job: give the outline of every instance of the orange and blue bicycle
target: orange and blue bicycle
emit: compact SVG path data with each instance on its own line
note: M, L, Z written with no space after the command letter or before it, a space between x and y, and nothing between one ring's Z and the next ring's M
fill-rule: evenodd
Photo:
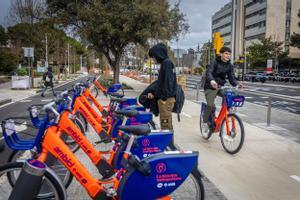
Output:
M219 133L222 145L226 152L233 154L237 153L242 148L244 141L245 134L244 127L242 121L236 113L236 108L244 106L245 97L241 95L238 95L233 87L220 87L220 93L223 94L222 105L220 110L218 116L215 115L215 110L213 110L210 116L209 121L214 127L209 127L207 123L204 123L203 118L206 107L206 103L201 103L200 126L200 131L203 138L207 140L210 138L213 133Z

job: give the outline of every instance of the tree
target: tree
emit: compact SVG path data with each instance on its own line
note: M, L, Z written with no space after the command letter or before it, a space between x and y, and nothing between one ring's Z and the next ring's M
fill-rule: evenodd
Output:
M4 27L0 25L0 45L6 45L7 44L8 36L6 32L5 31Z
M294 32L292 36L291 34L290 41L290 46L292 46L300 49L300 34L295 33Z
M114 72L114 82L119 82L120 62L121 57L126 46L131 43L138 44L146 46L148 40L152 38L164 40L169 40L177 37L181 33L187 31L188 27L185 17L179 10L179 4L177 4L171 9L167 0L120 0L116 1L98 0L76 1L67 0L63 1L57 0L47 0L48 12L51 16L56 18L60 23L71 26L76 30L78 34L85 37L89 43L93 46L95 50L104 54Z
M287 53L283 51L283 42L274 41L274 43L271 38L270 36L269 38L265 38L261 39L258 43L253 43L247 48L248 52L247 58L253 68L261 67L265 67L268 59L272 59L273 58L278 59L282 59L286 57Z
M11 20L15 23L27 23L32 24L39 21L44 17L45 12L46 8L45 5L46 5L44 0L13 0L11 1L10 14L10 20Z
M6 74L8 74L15 70L17 66L18 62L18 56L10 50L6 48L1 48L0 51L0 72Z

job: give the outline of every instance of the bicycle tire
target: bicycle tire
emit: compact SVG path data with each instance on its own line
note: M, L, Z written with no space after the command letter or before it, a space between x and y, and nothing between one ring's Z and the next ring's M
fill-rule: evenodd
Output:
M53 189L53 192L51 192L51 195L44 196L40 194L38 194L38 196L34 199L49 199L62 200L66 200L65 195L64 188L61 187L60 184L59 180L46 170L44 176L44 178L42 183L41 190L46 183ZM24 163L25 162L16 162L12 163L8 163L4 165L0 166L0 173L1 183L0 196L5 198L3 199L9 199L4 197L7 196L11 195L10 194L9 189L14 186L12 185L8 185L4 179L5 179L5 174L15 173L19 174L23 167ZM6 183L7 187L5 185Z
M98 97L99 93L99 88L98 90L97 86L93 85L93 88L90 89L91 94L96 98Z
M63 134L67 135L67 137L65 141L65 142L70 148L73 153L74 153L79 150L80 147L79 144L74 141L72 137L63 132ZM85 131L83 122L78 118L75 118L74 121L73 121L76 126L80 129L81 133L83 133L85 136Z
M58 176L61 180L66 188L68 188L71 183L73 179L73 175L71 174L69 170L67 170L63 164L58 160L56 160L56 161L53 165L49 166ZM33 152L30 150L16 150L14 151L13 151L8 160L8 163L21 162L23 162L28 159L32 158L36 158L37 156L36 152ZM12 177L12 174L8 174L8 179L11 185L12 186L13 186L15 177ZM28 157L20 157L22 156L28 152L29 151L31 151L29 152L34 154L32 156Z
M84 129L84 133L83 131L84 135L85 133L88 129L88 123L84 116L79 112L75 112L77 113L75 114L77 118L81 121Z
M199 123L200 127L200 132L203 139L207 140L212 136L213 132L203 120L203 112L201 112L200 117Z
M204 200L205 198L205 191L202 179L202 176L197 167L195 167L185 181L171 194L170 195L172 199L177 200L182 200L180 199L189 200ZM193 184L192 186L190 185Z
M227 136L226 131L223 131L224 125L226 129L226 127L225 118L222 122L220 129L220 136L222 145L226 152L230 154L235 154L239 152L243 145L244 141L245 134L244 129L244 127L242 121L236 114L232 113L230 114L228 114L228 119L231 119L232 117L236 119L235 121L236 125L235 123L236 127L238 123L239 127L240 127L240 134L241 138L239 143L237 147L236 148L232 150L227 147L226 144L225 140L228 140L231 139L226 137L231 137L232 136ZM235 136L234 134L233 139L235 139L236 135L239 135L234 132Z
M157 130L156 123L152 120L147 123L149 124L151 129L153 130Z

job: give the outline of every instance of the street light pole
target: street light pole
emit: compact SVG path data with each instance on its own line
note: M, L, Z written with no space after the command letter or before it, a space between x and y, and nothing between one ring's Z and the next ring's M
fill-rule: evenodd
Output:
M246 72L247 66L247 51L246 44L246 40L244 40L244 67L242 79L244 82L244 77Z
M231 55L231 64L234 64L234 60L235 48L235 34L236 18L236 0L232 0L232 30L231 45L232 54Z
M45 55L46 53L45 58L45 67L48 68L48 46L47 33L45 35L45 48L46 52Z
M69 54L70 46L68 42L67 56L67 60L68 72L68 78L70 75L70 69L69 62L70 62L69 58Z

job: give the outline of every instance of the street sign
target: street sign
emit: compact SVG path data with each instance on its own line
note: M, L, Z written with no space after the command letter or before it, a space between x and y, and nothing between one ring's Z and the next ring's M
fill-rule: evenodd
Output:
M272 73L272 69L273 61L272 59L268 59L267 62L267 73Z
M31 57L29 58L34 57L34 48L30 47L23 47L24 51L24 57Z

